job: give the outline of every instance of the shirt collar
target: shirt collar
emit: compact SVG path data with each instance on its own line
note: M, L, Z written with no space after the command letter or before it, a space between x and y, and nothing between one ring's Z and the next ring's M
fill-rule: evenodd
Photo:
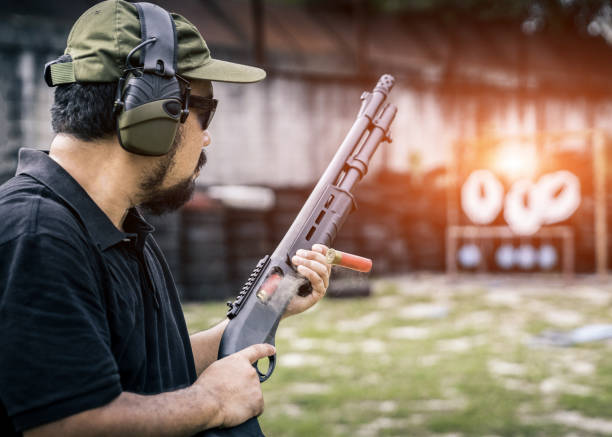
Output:
M68 204L80 218L89 233L103 251L118 243L137 235L139 240L143 241L148 233L152 232L154 228L144 220L140 213L134 207L129 210L124 222L125 227L129 232L124 232L118 229L75 179L44 151L22 148L19 152L19 161L16 174L27 174L45 185Z

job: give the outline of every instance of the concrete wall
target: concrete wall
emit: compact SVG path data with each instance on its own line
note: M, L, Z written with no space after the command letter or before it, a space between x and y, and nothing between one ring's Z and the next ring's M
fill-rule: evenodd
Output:
M16 17L5 17L0 28L0 108L0 182L4 181L14 174L17 161L17 152L20 147L47 148L52 136L49 113L49 109L52 102L52 90L46 86L42 73L46 62L57 57L62 53L68 27L37 19L18 16Z

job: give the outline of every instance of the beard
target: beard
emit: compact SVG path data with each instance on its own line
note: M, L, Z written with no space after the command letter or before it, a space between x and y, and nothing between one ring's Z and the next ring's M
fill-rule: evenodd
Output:
M140 188L144 194L144 199L140 204L140 208L146 213L154 215L160 215L174 211L178 209L191 199L195 190L196 185L195 181L197 172L206 164L207 158L204 150L202 150L192 176L185 179L170 187L165 188L161 188L164 179L175 163L174 159L178 146L174 144L171 150L155 168L153 172L143 180ZM181 139L177 138L175 144Z

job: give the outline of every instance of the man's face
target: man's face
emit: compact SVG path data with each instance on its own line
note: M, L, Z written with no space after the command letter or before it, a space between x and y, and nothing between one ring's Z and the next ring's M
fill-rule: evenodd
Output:
M211 138L207 130L203 130L198 120L198 109L190 109L190 114L184 124L180 124L170 152L159 158L146 170L141 187L143 201L139 204L144 210L156 215L176 210L190 199L195 189L195 181L206 161L204 148L210 144ZM191 95L212 98L213 94L212 85L209 81L193 81Z

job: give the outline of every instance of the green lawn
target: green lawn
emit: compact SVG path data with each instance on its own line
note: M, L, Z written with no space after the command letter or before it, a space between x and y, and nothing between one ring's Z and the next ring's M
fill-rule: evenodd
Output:
M464 277L451 281L440 275L417 275L373 282L373 297L357 299L327 299L306 313L284 320L277 334L278 364L272 378L263 384L266 409L260 421L267 436L589 436L612 435L612 341L601 341L570 347L532 346L533 335L546 330L567 331L586 324L612 322L612 286L599 284L592 278L582 278L567 286L553 278ZM184 305L190 331L203 330L222 319L226 309L222 303Z

